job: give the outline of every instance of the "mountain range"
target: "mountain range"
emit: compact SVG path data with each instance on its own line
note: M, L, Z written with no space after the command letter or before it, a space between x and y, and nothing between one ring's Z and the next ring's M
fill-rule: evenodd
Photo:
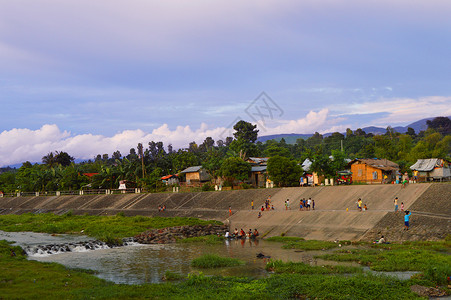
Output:
M291 144L295 144L298 138L306 139L312 136L314 133L308 134L299 134L292 133L288 134L281 134L262 136L258 137L257 141L264 142L270 140L274 140L279 141L283 138L285 139L286 143ZM416 134L427 129L427 121L435 118L425 118L412 123L406 126L398 126L393 128L396 132L403 133L407 132L407 129L410 127L415 130ZM371 133L375 135L385 134L387 128L378 127L372 126L361 128L366 134ZM322 136L326 137L331 135L333 133L326 133ZM447 117L451 119L451 116ZM342 134L346 134L343 131Z

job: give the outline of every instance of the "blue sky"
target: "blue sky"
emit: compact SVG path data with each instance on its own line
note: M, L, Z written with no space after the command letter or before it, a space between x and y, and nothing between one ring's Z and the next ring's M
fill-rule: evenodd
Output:
M231 123L239 118L258 124L261 134L329 132L368 126L403 126L422 118L451 115L451 63L449 52L451 48L451 2L443 0L421 1L204 1L108 1L104 0L88 1L0 0L0 102L2 109L0 120L0 166L20 163L27 160L38 161L50 151L65 151L80 159L92 158L95 154L111 153L118 149L125 155L140 142L147 144L152 139L183 148L191 141L202 142L208 135L218 140L227 133ZM260 117L272 105L274 114L261 118L249 112L260 107ZM270 99L270 106L265 106L259 96L263 91Z

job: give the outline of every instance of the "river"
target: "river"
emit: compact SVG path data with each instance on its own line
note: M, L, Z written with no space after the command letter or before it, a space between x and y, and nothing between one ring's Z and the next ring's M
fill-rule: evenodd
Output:
M33 249L39 245L64 244L77 243L90 240L88 236L70 235L54 235L26 232L0 232L0 240L4 239L28 249L29 259L45 262L56 262L71 268L91 269L97 272L96 276L117 283L132 284L155 283L162 282L162 278L167 271L175 272L185 276L190 273L202 272L207 275L242 276L260 278L268 275L265 267L267 259L257 258L257 254L261 253L272 258L287 261L303 262L311 265L336 264L332 262L326 262L313 258L318 254L324 254L324 251L310 251L290 250L282 249L280 243L268 242L261 240L227 240L222 244L209 245L196 243L188 243L144 245L133 243L127 246L113 248L96 246L97 250L88 250L83 247L76 247L70 252L63 252L47 251L55 254L44 252L34 253ZM246 262L244 266L214 269L197 269L190 266L191 260L206 253L211 253L240 259Z

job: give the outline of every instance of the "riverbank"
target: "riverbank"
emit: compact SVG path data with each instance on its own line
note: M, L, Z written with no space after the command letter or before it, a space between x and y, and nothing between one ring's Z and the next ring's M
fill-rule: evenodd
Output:
M262 236L278 236L282 234L302 237L307 239L330 240L342 239L351 240L371 240L378 237L388 226L391 230L385 234L392 240L443 239L451 230L451 211L450 195L451 191L451 183L426 183L408 185L405 189L398 185L365 185L280 188L190 193L130 194L108 195L93 195L21 197L0 198L0 214L22 214L28 212L36 214L51 212L58 214L70 212L76 215L115 215L119 213L128 216L137 216L192 217L208 220L217 220L228 224L233 228L258 228ZM391 216L394 207L393 202L394 197L398 197L406 209L413 211L411 220L412 226L408 234L399 233L403 220L401 213ZM315 200L315 211L299 211L298 205L301 198L311 198ZM264 211L262 218L257 218L258 210L270 195L275 211ZM356 200L360 197L367 206L369 211L358 212L356 208ZM291 210L285 211L284 202L290 198ZM166 211L159 211L158 206L166 205ZM255 210L250 209L253 200ZM229 215L229 207L233 215Z

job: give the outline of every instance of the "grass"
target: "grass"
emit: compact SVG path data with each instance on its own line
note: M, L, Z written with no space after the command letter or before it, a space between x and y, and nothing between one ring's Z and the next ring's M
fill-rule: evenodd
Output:
M24 231L29 231L53 234L74 233L79 234L83 231L84 234L109 243L119 243L122 238L134 236L146 230L186 225L222 224L217 221L206 221L194 218L190 218L176 217L172 218L158 217L146 217L142 216L126 217L119 214L115 216L91 216L87 215L79 216L68 213L64 215L57 215L49 213L45 214L34 214L29 213L21 215L4 215L0 216L0 230L13 232Z
M265 239L267 241L285 243L281 248L288 249L298 249L307 251L314 250L324 250L333 248L338 247L339 243L332 242L328 241L308 240L299 237L283 236L276 236ZM343 244L350 244L350 241L343 241Z
M355 261L363 265L368 266L375 271L421 271L423 275L417 276L417 279L422 280L431 285L442 284L446 283L446 279L451 273L451 256L449 252L451 245L449 241L442 241L440 242L409 242L397 244L373 245L367 249L345 249L334 252L336 253L316 256L317 258L336 261Z
M163 280L168 281L175 281L184 279L185 277L179 273L170 271L168 271L170 270L166 271L164 276L163 279Z
M299 249L308 251L313 250L324 250L333 248L338 247L338 243L331 242L329 241L307 240L299 240L301 241L293 242L289 242L282 246L282 248L287 249Z
M224 257L214 254L207 254L199 257L191 261L191 266L198 268L213 268L230 267L242 265L244 264L244 262L238 259L228 257Z
M193 237L182 239L177 240L177 243L194 243L213 244L220 244L224 243L224 237L215 235L209 235L205 236Z
M266 270L275 272L276 273L287 273L294 274L292 273L302 274L339 274L358 273L362 273L363 271L361 267L343 266L338 265L336 266L327 265L321 266L313 266L300 262L283 262L279 260L268 262L266 266Z
M266 238L265 241L274 242L279 242L283 243L294 242L303 241L304 239L300 237L281 236L274 236L272 237Z

